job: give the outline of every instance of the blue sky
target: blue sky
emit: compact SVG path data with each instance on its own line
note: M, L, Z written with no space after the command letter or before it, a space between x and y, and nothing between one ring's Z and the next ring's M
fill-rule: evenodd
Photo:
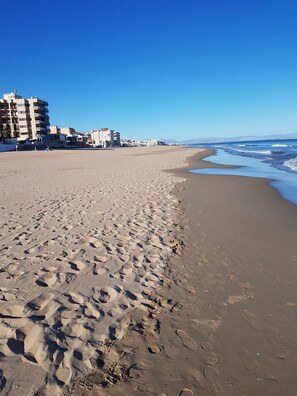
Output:
M1 4L1 29L0 94L17 89L19 94L26 97L37 96L49 102L51 124L72 127L82 132L103 127L119 130L125 138L163 138L186 139L215 136L220 137L297 132L297 0L289 0L93 0L77 1L71 0L25 1L15 0Z

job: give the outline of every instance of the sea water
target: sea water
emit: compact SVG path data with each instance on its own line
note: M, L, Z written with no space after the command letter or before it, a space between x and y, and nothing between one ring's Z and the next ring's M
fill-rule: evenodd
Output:
M204 160L219 164L239 166L236 168L232 169L228 168L207 168L195 170L191 172L202 174L233 175L266 178L270 180L271 185L278 189L283 197L293 203L297 205L297 140L273 140L253 141L198 145L190 145L194 147L215 148L216 154L206 158Z

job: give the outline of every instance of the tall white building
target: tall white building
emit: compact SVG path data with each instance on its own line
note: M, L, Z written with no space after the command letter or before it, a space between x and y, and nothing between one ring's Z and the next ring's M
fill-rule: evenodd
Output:
M48 103L42 100L33 97L26 99L14 93L8 93L3 95L3 99L0 99L0 130L1 136L16 138L19 140L35 139L39 138L43 135L49 133L49 126Z
M120 147L121 145L120 133L119 132L115 132L114 130L113 134L114 146L116 146Z

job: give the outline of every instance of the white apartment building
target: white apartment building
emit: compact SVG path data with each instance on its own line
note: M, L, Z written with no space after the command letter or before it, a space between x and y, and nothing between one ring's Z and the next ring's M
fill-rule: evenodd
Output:
M166 145L165 141L161 140L152 140L154 139L148 140L136 140L126 139L122 139L121 141L121 145L125 146L138 147L142 147L146 146L150 147L153 146Z
M113 134L114 146L120 147L121 145L120 133L119 132L115 132L114 130Z
M95 146L106 147L113 147L114 145L114 135L115 131L108 128L103 128L99 130L92 130L91 133L92 140L94 141ZM116 135L117 141L120 141L119 136L120 135Z
M48 103L42 100L33 97L26 99L14 93L8 93L3 95L3 99L0 99L0 128L1 136L5 135L7 137L17 138L17 140L37 139L46 134L49 133L49 126Z

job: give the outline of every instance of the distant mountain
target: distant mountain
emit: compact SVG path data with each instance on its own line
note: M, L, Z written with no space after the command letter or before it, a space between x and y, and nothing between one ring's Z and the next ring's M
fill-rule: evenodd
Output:
M164 141L168 144L179 144L180 142L174 139L164 139Z
M165 139L166 143L171 144L177 143L180 144L206 144L215 143L234 142L247 141L270 140L275 140L280 139L278 140L289 139L297 139L297 131L296 133L282 134L277 134L262 136L240 136L224 138L220 137L198 138L194 139L190 139L178 141L173 139Z

